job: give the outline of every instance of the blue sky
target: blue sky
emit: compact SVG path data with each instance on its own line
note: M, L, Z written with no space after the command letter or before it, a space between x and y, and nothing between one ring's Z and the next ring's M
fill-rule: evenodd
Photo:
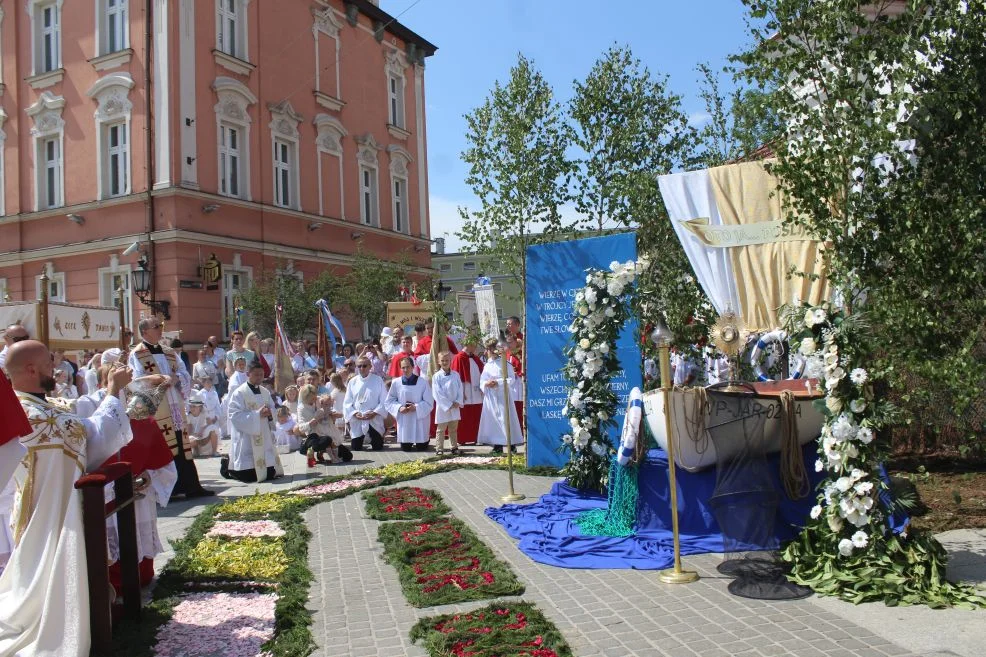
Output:
M573 80L584 78L598 57L613 43L629 45L637 57L653 72L670 76L670 88L684 97L683 106L696 124L703 121L704 105L698 95L696 64L707 61L716 71L725 64L729 54L740 51L749 41L744 20L744 9L739 0L594 0L382 0L381 7L440 48L426 63L426 98L432 238L445 236L448 251L459 250L461 242L450 234L462 224L454 208L459 205L477 205L465 181L466 169L459 156L466 145L464 115L483 102L496 80L505 80L519 52L532 59L563 103L570 98Z

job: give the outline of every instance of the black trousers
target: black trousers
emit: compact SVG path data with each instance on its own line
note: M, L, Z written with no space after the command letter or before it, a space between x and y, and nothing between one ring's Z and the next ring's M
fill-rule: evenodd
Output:
M246 483L251 483L257 481L256 469L250 469L248 470L229 470L228 473L229 477ZM269 481L274 479L276 475L275 468L272 466L268 466L266 479Z
M173 495L193 493L199 492L202 488L194 461L190 459L186 460L186 455L183 449L183 434L179 431L177 435L178 454L174 457L174 461L177 472L177 481L173 490Z
M368 435L370 439L370 445L372 450L377 451L383 449L383 436L371 426L368 429ZM351 443L353 451L359 451L363 449L365 436L352 437Z

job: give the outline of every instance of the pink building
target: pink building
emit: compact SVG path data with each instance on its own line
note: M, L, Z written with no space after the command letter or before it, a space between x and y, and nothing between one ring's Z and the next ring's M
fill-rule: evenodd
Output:
M226 333L236 294L263 270L287 269L307 277L329 266L345 269L359 246L384 258L406 251L424 274L431 269L423 63L437 48L378 8L373 0L22 0L0 3L0 287L0 299L36 299L43 269L49 274L51 298L77 303L115 305L114 288L125 286L125 305L132 322L151 311L136 296L131 275L143 259L152 273L151 299L169 303L169 328L182 328L185 341L199 342L208 335ZM213 253L223 268L217 285L203 284L202 267Z

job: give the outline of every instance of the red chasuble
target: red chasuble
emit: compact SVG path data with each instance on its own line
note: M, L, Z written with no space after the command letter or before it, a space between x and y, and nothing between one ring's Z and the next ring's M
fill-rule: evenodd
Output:
M432 342L432 337L427 335L419 339L413 353L414 357L430 353Z
M102 465L118 462L130 462L132 472L135 476L147 470L153 470L161 468L173 462L173 457L162 432L153 418L147 418L143 420L130 420L133 439L121 449L118 456L113 456Z
M32 429L24 411L13 390L10 382L4 372L0 369L0 419L0 446L10 441L32 433Z

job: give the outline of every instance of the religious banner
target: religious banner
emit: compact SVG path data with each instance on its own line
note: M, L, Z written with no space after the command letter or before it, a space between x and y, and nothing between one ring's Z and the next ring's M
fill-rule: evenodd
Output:
M48 303L48 343L50 347L68 350L91 349L102 349L118 346L120 325L118 308L89 306L52 301ZM41 333L38 329L40 314L40 300L0 304L0 326L6 327L11 324L20 323L34 339L41 339Z
M562 371L568 360L563 351L569 345L572 311L576 293L585 286L586 269L608 270L611 261L626 262L637 258L635 233L623 233L614 235L538 245L528 247L526 257L527 278L525 282L526 318L524 331L528 360L526 384L527 416L527 464L560 467L567 463L567 455L559 450L562 435L571 432L569 420L561 414L568 398L568 382ZM623 369L612 376L610 386L619 396L617 426L609 433L610 442L615 448L618 444L630 390L642 386L640 349L636 340L637 322L632 320L625 325L615 346Z
M387 327L398 328L403 336L414 336L414 324L422 323L435 316L436 306L435 302L387 302ZM400 337L395 338L398 342Z
M8 325L19 324L25 328L29 335L36 338L39 334L38 325L37 301L23 301L19 302L0 303L0 338Z
M480 328L484 338L498 338L500 331L494 289L492 284L478 284L473 286L476 304L476 310Z
M479 324L479 317L477 308L476 297L474 293L456 292L456 298L460 317L460 321L463 327L467 327Z
M659 186L673 226L699 282L720 315L731 310L742 318L747 328L759 332L779 329L778 308L796 301L817 304L829 298L830 293L822 256L823 243L799 227L785 224L785 198L777 188L777 180L765 170L764 162L747 162L659 177ZM792 268L809 276L788 276Z

